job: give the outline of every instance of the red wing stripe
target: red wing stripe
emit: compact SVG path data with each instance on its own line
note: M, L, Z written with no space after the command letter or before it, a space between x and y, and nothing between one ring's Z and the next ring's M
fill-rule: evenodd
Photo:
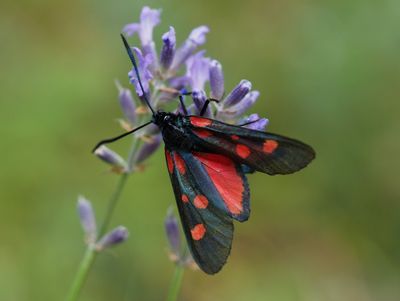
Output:
M244 185L243 180L236 170L235 164L232 160L225 156L207 153L192 153L203 165L210 178L223 200L228 210L234 215L240 215L243 210L243 199Z

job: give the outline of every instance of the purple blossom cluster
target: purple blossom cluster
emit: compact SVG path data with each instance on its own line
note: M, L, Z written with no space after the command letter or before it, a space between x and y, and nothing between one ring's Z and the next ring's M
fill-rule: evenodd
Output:
M153 30L160 22L161 10L144 7L140 15L140 22L128 24L121 30L126 37L138 35L141 46L132 48L137 59L140 75L145 95L156 110L174 101L178 104L177 99L179 95L183 95L188 114L198 115L207 99L218 100L208 107L205 116L233 124L247 124L243 126L256 130L264 130L268 123L267 118L262 118L256 114L246 115L247 111L254 105L259 96L259 92L252 89L252 83L247 80L242 80L227 94L225 90L224 75L220 62L205 55L205 50L198 50L206 41L206 36L209 32L209 28L203 25L193 29L187 38L180 46L176 46L176 32L172 26L163 34L161 40L162 44L158 52L153 36ZM135 142L127 161L104 145L96 151L96 155L113 167L113 171L122 172L131 172L140 167L142 162L152 155L158 148L162 138L156 126L149 126L136 133L134 139L140 141L139 145ZM149 120L149 112L144 103L143 93L133 68L128 74L129 80L133 86L137 97L133 97L130 90L117 83L120 104L124 115L120 125L126 130L130 130ZM184 112L179 104L176 112Z

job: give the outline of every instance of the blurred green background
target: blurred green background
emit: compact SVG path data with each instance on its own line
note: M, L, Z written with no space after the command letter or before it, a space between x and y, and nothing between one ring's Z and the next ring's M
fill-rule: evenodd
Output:
M259 173L249 177L252 190L252 217L247 223L237 224L232 253L225 268L215 277L191 271L185 273L181 300L352 300L400 300L400 175L400 101L400 2L395 0L318 1L314 0L184 1L49 1L6 1L0 3L0 131L1 143L0 202L0 300L63 300L84 251L82 233L76 213L77 194L83 194L93 202L99 219L104 215L106 201L115 187L117 176L107 173L107 166L91 155L90 150L97 141L121 131L115 119L121 116L114 79L118 78L127 85L126 73L131 68L118 36L123 24L137 21L142 5L163 9L162 23L155 31L156 40L172 24L176 29L180 43L195 25L208 24L211 29L206 46L208 55L218 59L223 64L227 90L243 78L251 80L254 88L261 91L261 99L253 110L271 119L269 130L304 140L317 149L317 159L305 171L289 176L272 178ZM132 232L128 242L101 255L96 262L80 300L164 300L174 267L167 257L163 222L167 208L175 202L165 166L163 152L159 151L149 161L146 171L131 177L113 218L112 225L124 224ZM128 139L114 147L125 154L130 144Z

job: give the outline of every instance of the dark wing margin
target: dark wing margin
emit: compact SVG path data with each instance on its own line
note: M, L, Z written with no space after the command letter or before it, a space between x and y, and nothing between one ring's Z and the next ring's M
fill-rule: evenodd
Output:
M289 174L300 170L308 165L315 157L315 151L308 145L300 141L275 134L253 130L238 126L231 125L211 119L195 116L187 116L187 122L191 128L193 135L198 140L198 144L210 151L228 156L237 162L247 166L250 170L254 170L266 173L271 175L280 174Z
M215 187L210 180L200 161L196 159L191 153L166 149L165 150L167 165L184 231L192 256L200 268L205 272L209 274L215 274L224 266L230 253L234 231L232 218L228 214L224 203Z

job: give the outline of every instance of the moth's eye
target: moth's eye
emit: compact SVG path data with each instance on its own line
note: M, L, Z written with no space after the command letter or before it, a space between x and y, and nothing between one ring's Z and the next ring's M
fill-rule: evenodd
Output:
M164 117L164 121L168 121L170 119L170 115L169 117L168 115Z

